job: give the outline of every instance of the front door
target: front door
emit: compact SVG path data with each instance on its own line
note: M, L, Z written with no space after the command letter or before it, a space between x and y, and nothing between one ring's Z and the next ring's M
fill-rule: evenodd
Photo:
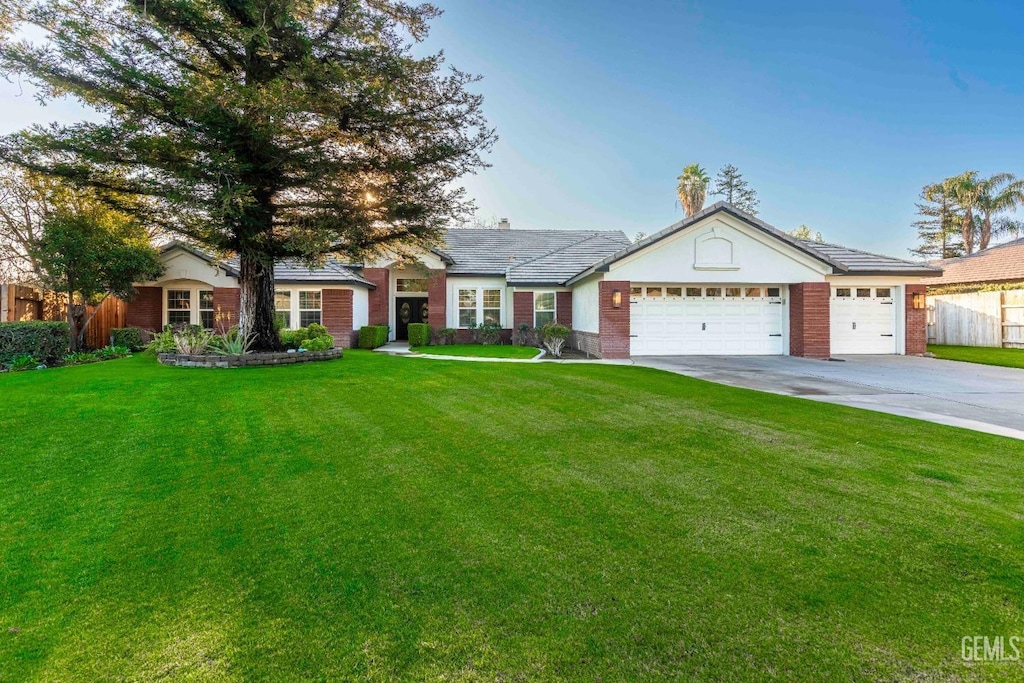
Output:
M428 322L428 297L396 297L396 340L408 340L408 324Z

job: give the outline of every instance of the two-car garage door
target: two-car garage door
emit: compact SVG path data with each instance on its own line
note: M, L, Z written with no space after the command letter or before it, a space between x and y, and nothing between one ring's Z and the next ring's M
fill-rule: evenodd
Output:
M652 285L632 287L630 302L631 355L775 355L784 353L783 330L783 303L781 287L776 285L713 286L695 285Z

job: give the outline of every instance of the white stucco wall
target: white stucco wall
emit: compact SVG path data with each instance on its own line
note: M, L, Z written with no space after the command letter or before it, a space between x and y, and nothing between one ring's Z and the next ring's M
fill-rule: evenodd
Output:
M353 329L357 330L362 327L369 324L368 314L369 310L369 302L368 289L364 287L352 287L353 295Z
M161 255L161 259L165 267L165 273L158 280L143 284L147 286L163 285L175 281L191 281L201 283L215 287L238 287L238 281L233 277L228 275L221 269L213 266L206 261L181 248L175 248Z
M572 321L574 330L599 333L599 283L602 279L602 275L594 275L576 284L573 290L572 305Z
M627 280L639 282L714 283L781 283L822 281L831 268L776 239L727 215L717 214L698 223L612 265L605 277L612 280Z

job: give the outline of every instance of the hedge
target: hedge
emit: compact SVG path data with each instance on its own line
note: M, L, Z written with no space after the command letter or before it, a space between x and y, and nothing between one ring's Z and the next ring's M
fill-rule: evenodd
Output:
M48 363L61 359L68 353L70 342L70 331L67 322L43 321L26 321L22 322L0 323L0 364L6 365L16 356L29 355L38 361Z
M388 339L389 327L385 325L373 325L371 326L364 326L360 328L359 335L359 349L374 349L387 343Z
M414 347L425 346L429 345L431 341L431 329L429 325L424 323L409 323L408 328L408 339L410 346Z
M128 327L124 328L115 328L111 330L111 346L118 347L125 347L134 352L142 350L145 346L143 339L143 330L137 327Z

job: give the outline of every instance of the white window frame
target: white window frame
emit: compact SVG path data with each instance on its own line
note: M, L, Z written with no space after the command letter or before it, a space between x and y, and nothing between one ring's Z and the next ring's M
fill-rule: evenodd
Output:
M551 313L551 322L557 322L557 294L553 291L535 291L533 299L533 327L539 327L537 320L537 313ZM552 305L550 309L538 309L538 298L541 296L547 296L551 296Z
M211 292L211 298L215 288L211 286L181 286L165 285L163 289L162 297L163 325L169 325L170 323L169 293L173 291L189 292L189 325L203 325L202 318L202 312L214 312L215 316L216 307L210 308L200 308L201 299L200 292ZM183 309L173 309L179 311Z
M301 312L307 312L319 310L320 314L320 324L323 324L323 289L319 287L291 286L277 286L274 293L288 291L290 307L289 314L289 323L286 329L301 329ZM300 292L314 292L319 294L320 298L320 309L304 309L300 308ZM278 310L275 302L275 313Z
M469 329L462 325L461 314L462 310L472 310L467 307L461 307L461 292L466 291L473 291L475 300L475 325L479 325L484 319L484 310L498 310L498 324L504 329L505 309L505 289L499 286L491 285L473 285L471 286L458 286L454 288L455 300L455 321L457 329ZM499 295L499 307L484 307L484 291L497 291Z

